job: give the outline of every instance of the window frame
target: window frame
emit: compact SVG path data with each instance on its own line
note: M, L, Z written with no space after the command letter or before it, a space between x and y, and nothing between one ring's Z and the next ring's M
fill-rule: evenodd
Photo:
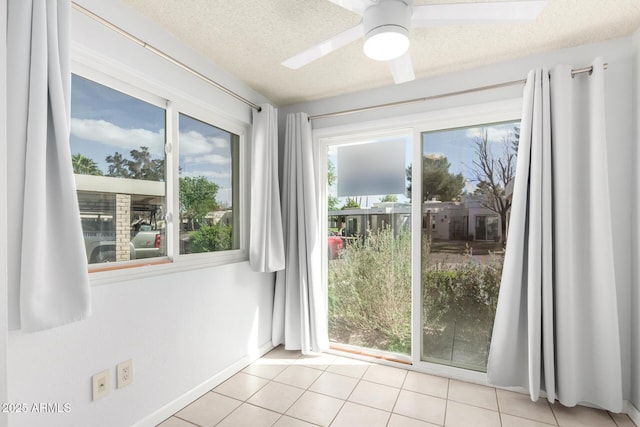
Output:
M216 106L191 97L167 85L159 84L125 67L87 53L75 51L71 62L71 72L79 76L136 98L165 110L165 175L166 191L165 200L168 223L166 228L167 256L137 260L123 261L104 264L87 264L92 286L156 276L171 273L217 266L248 261L249 197L248 189L249 175L249 134L252 124L222 116ZM231 250L196 254L180 254L179 247L179 142L179 124L178 119L180 113L194 118L233 134L239 137L237 185L238 185L238 218L239 248Z
M203 107L182 101L175 101L171 106L173 116L171 134L172 170L173 176L172 206L173 218L172 222L174 242L168 241L172 246L174 258L179 260L181 264L196 265L209 262L213 262L223 264L247 260L248 256L247 248L248 234L248 223L249 219L246 211L249 204L248 183L247 175L249 162L247 144L247 137L248 129L221 117ZM239 239L240 247L233 250L191 254L180 254L179 239L175 238L179 235L179 165L179 117L180 113L202 122L238 136L239 153L238 164L240 170L238 176L238 201L240 206L238 208Z

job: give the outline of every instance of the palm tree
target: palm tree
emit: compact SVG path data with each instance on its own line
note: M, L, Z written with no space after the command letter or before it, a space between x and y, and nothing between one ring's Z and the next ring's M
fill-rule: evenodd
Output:
M80 153L72 154L72 162L74 174L95 175L103 176L103 174L95 161L87 157Z

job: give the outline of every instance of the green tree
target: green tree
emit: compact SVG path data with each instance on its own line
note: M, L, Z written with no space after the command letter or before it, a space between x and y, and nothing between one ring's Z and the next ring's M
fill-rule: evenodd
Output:
M381 198L380 202L384 203L388 202L392 202L393 203L398 202L398 197L395 195L386 195L382 198Z
M147 147L141 145L140 150L131 150L130 153L132 159L127 161L127 164L133 178L154 181L164 181L164 160L160 159L152 159Z
M435 198L440 201L453 201L458 199L462 194L465 183L465 179L462 173L456 174L449 173L450 164L446 157L435 157L424 155L422 163L423 170L422 175L422 200L430 200ZM412 194L412 166L410 165L406 170L407 179L409 183L407 187L408 197L411 198Z
M327 185L328 189L332 187L335 183L337 179L337 176L335 170L335 166L331 160L328 160L327 171ZM328 210L331 211L338 210L339 201L338 198L329 194L327 198L327 202Z
M149 151L148 147L142 146L138 149L130 150L130 158L124 158L122 154L116 152L112 155L107 156L105 160L109 164L107 176L156 181L164 181L164 159L153 159Z
M218 185L209 181L203 176L196 177L183 177L179 179L179 189L180 211L182 219L187 219L192 231L196 221L202 221L209 212L219 209L219 205L216 199L217 193L219 189Z
M80 153L72 154L72 162L74 174L92 175L101 176L104 174L100 169L97 164L94 160L87 157Z
M107 176L112 177L130 178L130 173L127 166L126 159L118 152L116 152L112 155L107 156L105 160L109 164Z
M359 209L361 206L359 202L354 198L352 198L348 197L346 202L344 206L341 208L342 210L349 209Z

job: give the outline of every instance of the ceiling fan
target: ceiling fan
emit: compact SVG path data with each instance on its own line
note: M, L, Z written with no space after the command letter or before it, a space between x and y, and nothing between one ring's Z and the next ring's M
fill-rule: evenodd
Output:
M338 49L362 37L364 38L364 53L371 59L388 62L395 84L407 82L415 79L409 51L409 28L447 25L524 22L535 19L549 0L524 0L487 2L413 5L413 0L328 0L335 4L362 16L361 23L282 62L288 68L297 69Z

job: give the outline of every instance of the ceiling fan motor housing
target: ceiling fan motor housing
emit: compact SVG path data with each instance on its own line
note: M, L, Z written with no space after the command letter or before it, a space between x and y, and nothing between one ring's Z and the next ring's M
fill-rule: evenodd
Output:
M367 55L373 59L382 60L390 60L404 53L408 49L409 39L409 31L412 14L412 9L408 1L398 0L379 0L379 2L370 6L364 11L362 24L364 32L365 44L364 50ZM397 36L395 43L406 45L399 48L396 52L403 51L398 55L389 57L390 54L377 54L372 48L374 36L380 35L384 33L389 34L393 34Z

